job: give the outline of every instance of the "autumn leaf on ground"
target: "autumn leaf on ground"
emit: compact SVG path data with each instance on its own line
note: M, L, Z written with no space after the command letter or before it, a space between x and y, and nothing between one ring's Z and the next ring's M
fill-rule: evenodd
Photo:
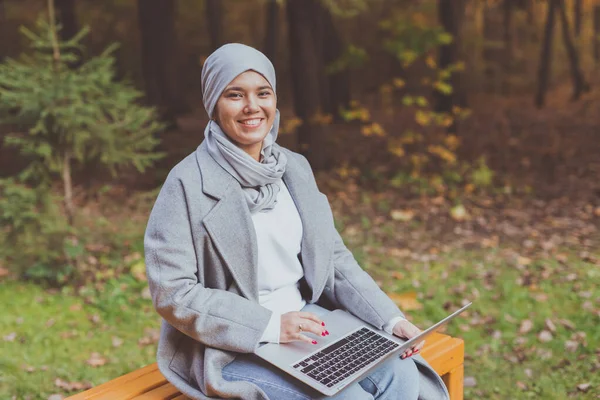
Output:
M56 387L63 389L67 391L79 391L91 388L92 386L90 383L86 382L68 382L63 380L59 378L57 378L54 383Z
M548 342L554 339L552 333L546 330L544 330L539 333L538 338L541 342Z
M9 334L4 336L3 339L5 341L9 342L13 342L16 338L17 335L16 332L12 332Z
M120 347L123 343L123 339L113 336L112 339L112 346L115 347Z
M131 268L131 275L137 280L143 282L147 280L146 273L146 268L145 264L143 260L136 262Z
M0 278L2 278L8 275L9 275L9 270L3 267L0 267Z
M458 204L450 210L450 216L456 221L462 221L468 218L469 217L468 213L466 209L463 204Z
M395 293L390 293L389 296L401 310L406 311L415 310L419 310L423 308L423 306L417 299L417 293L413 291L403 293L399 294Z
M533 328L533 324L532 321L527 319L528 320L523 320L520 326L519 333L524 334L528 333Z
M591 386L591 384L589 383L584 383L577 385L577 389L582 392L587 392Z
M390 214L393 220L407 222L413 219L415 215L414 211L410 210L392 210Z
M98 353L97 352L93 352L90 357L86 362L89 366L95 367L102 366L106 364L107 360Z

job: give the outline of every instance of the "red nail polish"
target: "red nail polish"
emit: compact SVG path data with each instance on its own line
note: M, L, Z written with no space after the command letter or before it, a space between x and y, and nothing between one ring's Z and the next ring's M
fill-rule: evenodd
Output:
M419 351L419 349L418 349L414 351L414 353L418 353Z
M326 335L329 335L329 332L327 330L325 331Z
M313 339L312 344L316 344L315 345L318 343L316 342L318 341L314 340Z
M322 336L326 336L326 332L322 332Z
M325 324L326 323L322 322L322 326L325 326Z

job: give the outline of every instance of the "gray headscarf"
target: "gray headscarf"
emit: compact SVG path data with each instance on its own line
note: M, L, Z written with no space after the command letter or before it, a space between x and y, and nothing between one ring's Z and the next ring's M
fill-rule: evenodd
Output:
M286 156L273 146L277 137L279 125L279 110L277 110L273 125L264 140L261 152L262 157L261 162L257 161L233 143L214 120L209 121L204 132L208 151L215 161L238 181L242 187L251 213L271 211L276 203L279 190L278 184L285 171L287 160ZM202 69L202 80L203 102L208 115L212 118L217 102L227 85L240 74L249 70L255 71L264 76L275 93L276 87L276 80L274 67L268 58L261 52L251 47L236 43L224 45L212 53L206 60Z

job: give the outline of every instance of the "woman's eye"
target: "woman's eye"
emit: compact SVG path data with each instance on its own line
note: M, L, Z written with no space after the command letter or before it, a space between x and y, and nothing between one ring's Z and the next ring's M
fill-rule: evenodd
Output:
M240 98L241 96L241 94L239 93L231 93L226 96L229 98Z
M266 96L270 95L270 92L266 91L262 92L261 93L260 91L259 96Z

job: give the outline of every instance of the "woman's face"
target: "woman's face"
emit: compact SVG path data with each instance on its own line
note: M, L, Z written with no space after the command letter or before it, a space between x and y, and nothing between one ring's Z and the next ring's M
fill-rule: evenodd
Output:
M235 78L225 89L217 102L214 115L216 121L224 132L233 142L256 160L259 161L263 141L273 124L276 113L276 96L267 80L259 73L252 71L246 71Z

